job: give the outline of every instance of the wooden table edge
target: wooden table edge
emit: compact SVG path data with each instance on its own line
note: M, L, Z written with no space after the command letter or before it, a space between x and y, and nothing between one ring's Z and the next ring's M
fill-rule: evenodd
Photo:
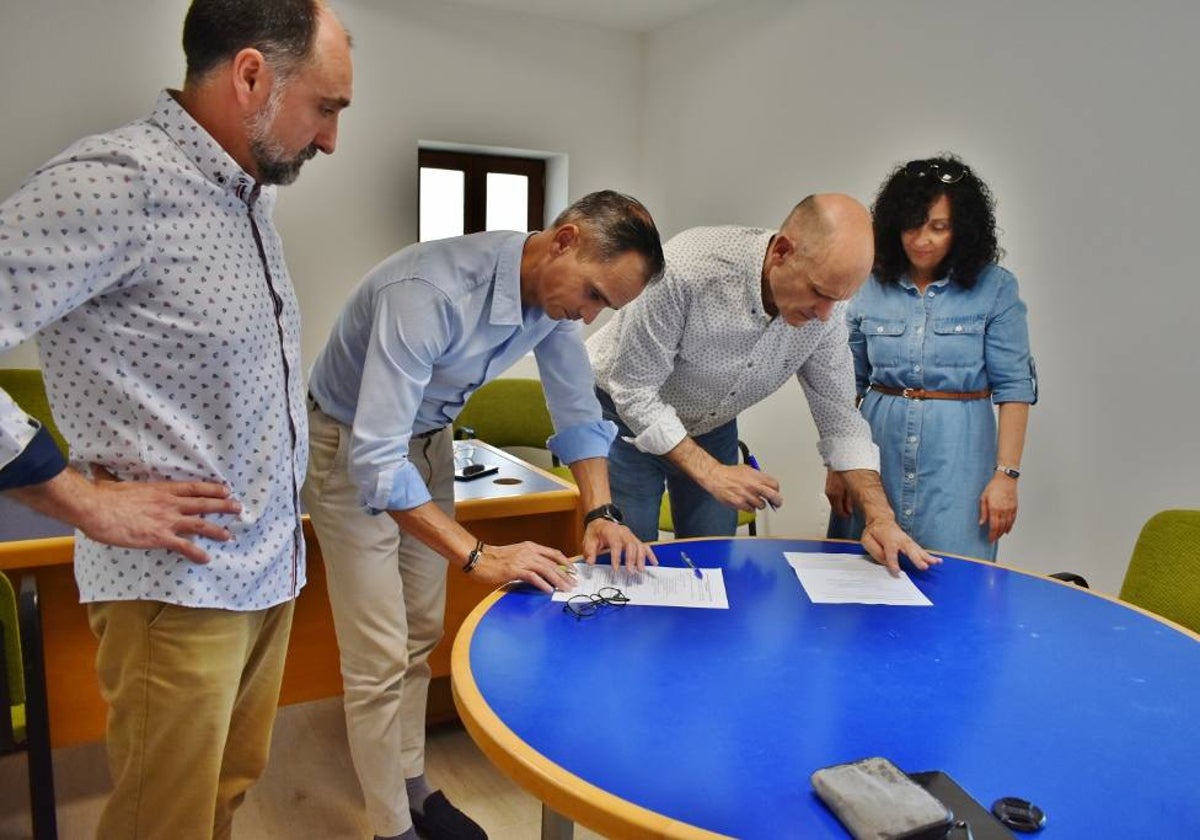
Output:
M501 588L487 596L469 615L459 630L451 653L451 687L460 718L473 739L488 758L507 775L554 811L608 837L621 838L669 838L681 840L713 840L726 837L662 815L609 793L569 772L530 746L501 721L479 691L470 668L470 647L475 631L488 609L507 591Z

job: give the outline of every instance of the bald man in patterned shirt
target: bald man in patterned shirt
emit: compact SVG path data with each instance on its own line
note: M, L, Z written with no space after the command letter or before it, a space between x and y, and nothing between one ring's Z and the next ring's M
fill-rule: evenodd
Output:
M869 555L897 574L901 552L920 570L937 562L900 529L879 480L879 452L854 404L855 382L842 310L870 273L873 251L871 217L866 208L848 195L831 194L807 197L790 212L779 231L731 226L690 229L665 244L667 269L663 279L618 313L587 342L604 416L619 425L609 458L612 494L628 525L641 540L655 540L664 484L669 491L677 538L734 534L739 511L784 503L778 480L752 466L737 464L737 415L768 396L794 375L804 390L820 435L818 448L828 467L842 473L868 521L861 540Z
M99 822L98 837L228 838L234 809L265 766L295 599L305 580L298 497L307 465L307 423L300 363L298 306L272 219L276 184L288 184L317 152L334 152L339 112L351 101L352 73L348 34L320 0L194 0L183 26L187 73L182 91L163 91L149 117L78 142L37 170L0 208L0 351L36 334L49 400L72 453L72 467L65 464L46 431L0 391L0 489L27 505L76 527L75 575L99 644L96 670L109 709L107 742L114 789Z

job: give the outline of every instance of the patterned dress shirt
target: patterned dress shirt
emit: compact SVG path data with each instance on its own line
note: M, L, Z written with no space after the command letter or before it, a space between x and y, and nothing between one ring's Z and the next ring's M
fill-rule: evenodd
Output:
M244 508L240 517L213 517L234 533L229 543L197 539L212 561L199 566L169 551L111 547L76 534L75 571L83 602L149 599L196 607L256 610L294 598L304 583L303 543L299 521L299 491L307 464L307 423L299 365L299 310L271 216L275 188L260 188L167 91L162 93L150 117L78 142L38 170L0 209L0 350L36 334L48 396L77 468L98 463L123 480L204 480L225 483ZM31 439L29 419L0 391L0 464L5 472L16 469Z
M762 264L773 232L761 229L727 226L689 229L671 239L664 248L667 265L666 275L620 311L586 343L599 387L609 393L622 419L637 436L631 442L644 452L662 456L690 435L694 437L717 428L776 391L794 374L803 388L819 434L818 449L826 465L835 470L879 469L879 457L868 427L855 408L854 372L844 319L845 303L838 303L828 321L812 320L797 328L764 312L761 288Z

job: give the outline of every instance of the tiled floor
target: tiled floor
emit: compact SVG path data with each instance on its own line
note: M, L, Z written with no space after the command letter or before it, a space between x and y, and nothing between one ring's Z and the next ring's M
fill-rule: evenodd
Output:
M236 840L267 840L301 838L360 840L371 836L350 759L339 698L281 708L276 724L269 768L236 816L234 835ZM450 799L480 823L493 840L520 840L540 837L540 804L495 769L459 726L440 726L429 733L426 770L432 783L442 788ZM79 840L94 837L96 822L110 783L102 744L91 744L54 751L60 839ZM0 758L0 840L29 837L27 787L23 754ZM601 835L576 827L575 838L593 840Z

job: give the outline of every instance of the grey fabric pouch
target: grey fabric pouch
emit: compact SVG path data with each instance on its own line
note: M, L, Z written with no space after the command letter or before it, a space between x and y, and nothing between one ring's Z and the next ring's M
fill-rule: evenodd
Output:
M952 824L953 816L947 807L885 758L874 757L820 769L811 774L811 782L818 795L856 840L924 840L944 837Z

